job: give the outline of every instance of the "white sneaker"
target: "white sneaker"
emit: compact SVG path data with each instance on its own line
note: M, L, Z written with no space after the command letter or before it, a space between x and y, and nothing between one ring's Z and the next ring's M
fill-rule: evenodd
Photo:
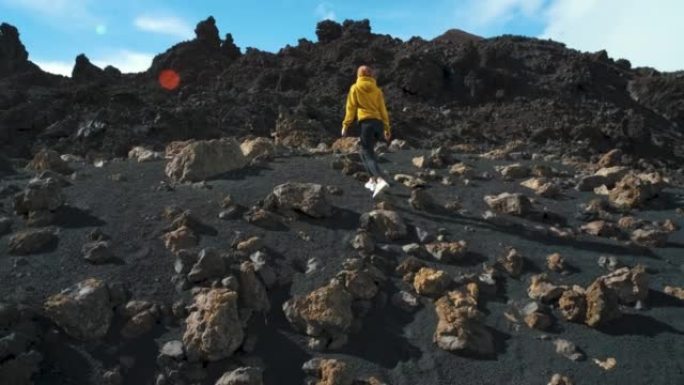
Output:
M376 185L374 190L373 193L373 198L374 198L387 188L389 185L384 179L380 178Z
M363 186L367 189L371 191L374 191L376 187L376 183L371 179L369 179L367 183Z

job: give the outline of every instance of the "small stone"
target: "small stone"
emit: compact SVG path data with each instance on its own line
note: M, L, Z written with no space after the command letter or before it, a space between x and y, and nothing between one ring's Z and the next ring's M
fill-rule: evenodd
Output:
M598 366L607 371L613 370L616 366L617 365L617 361L614 357L609 357L608 359L602 360L594 358L593 360Z
M559 253L556 253L549 255L546 260L547 262L547 268L551 271L557 272L561 272L565 270L565 260Z
M570 341L563 339L557 339L553 342L557 353L573 361L580 361L584 359L585 355L579 351L575 344Z
M547 385L573 385L573 382L568 377L555 373L550 380Z
M225 272L225 263L217 250L209 248L201 250L198 256L198 260L191 270L188 274L188 280L195 283L209 279L222 277Z
M170 359L175 361L179 361L183 360L185 355L184 352L183 342L178 340L172 340L174 341L169 341L165 343L162 347L160 351L160 357L170 358Z
M85 260L91 263L96 264L103 264L108 262L112 260L113 256L109 247L109 242L105 241L100 241L98 242L93 242L87 243L83 246L82 251Z
M413 283L414 290L420 295L429 296L439 296L447 290L453 279L444 271L430 268L424 267L416 272Z
M416 310L419 305L418 298L414 295L406 291L399 291L392 296L391 300L392 304L402 310L408 312L412 312Z

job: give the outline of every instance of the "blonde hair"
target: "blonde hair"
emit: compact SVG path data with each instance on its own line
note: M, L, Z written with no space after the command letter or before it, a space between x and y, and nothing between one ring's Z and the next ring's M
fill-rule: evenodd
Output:
M374 75L373 70L370 66L364 65L362 65L358 67L357 74L358 77L365 76L371 77Z

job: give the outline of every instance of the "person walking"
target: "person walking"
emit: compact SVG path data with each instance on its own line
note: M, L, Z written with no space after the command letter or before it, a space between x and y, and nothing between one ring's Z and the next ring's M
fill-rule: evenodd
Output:
M357 80L350 88L346 102L346 112L342 127L342 137L347 136L351 126L357 118L360 126L360 156L363 164L370 177L365 187L372 191L374 198L390 186L383 172L378 165L375 149L376 142L384 138L389 143L392 137L389 119L382 90L377 85L372 68L366 65L361 65L357 71Z

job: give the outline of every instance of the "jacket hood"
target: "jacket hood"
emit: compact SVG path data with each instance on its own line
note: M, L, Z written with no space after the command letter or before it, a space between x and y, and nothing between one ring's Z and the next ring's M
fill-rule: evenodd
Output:
M365 76L361 76L357 78L356 85L360 90L368 92L377 87L375 79L371 77Z

